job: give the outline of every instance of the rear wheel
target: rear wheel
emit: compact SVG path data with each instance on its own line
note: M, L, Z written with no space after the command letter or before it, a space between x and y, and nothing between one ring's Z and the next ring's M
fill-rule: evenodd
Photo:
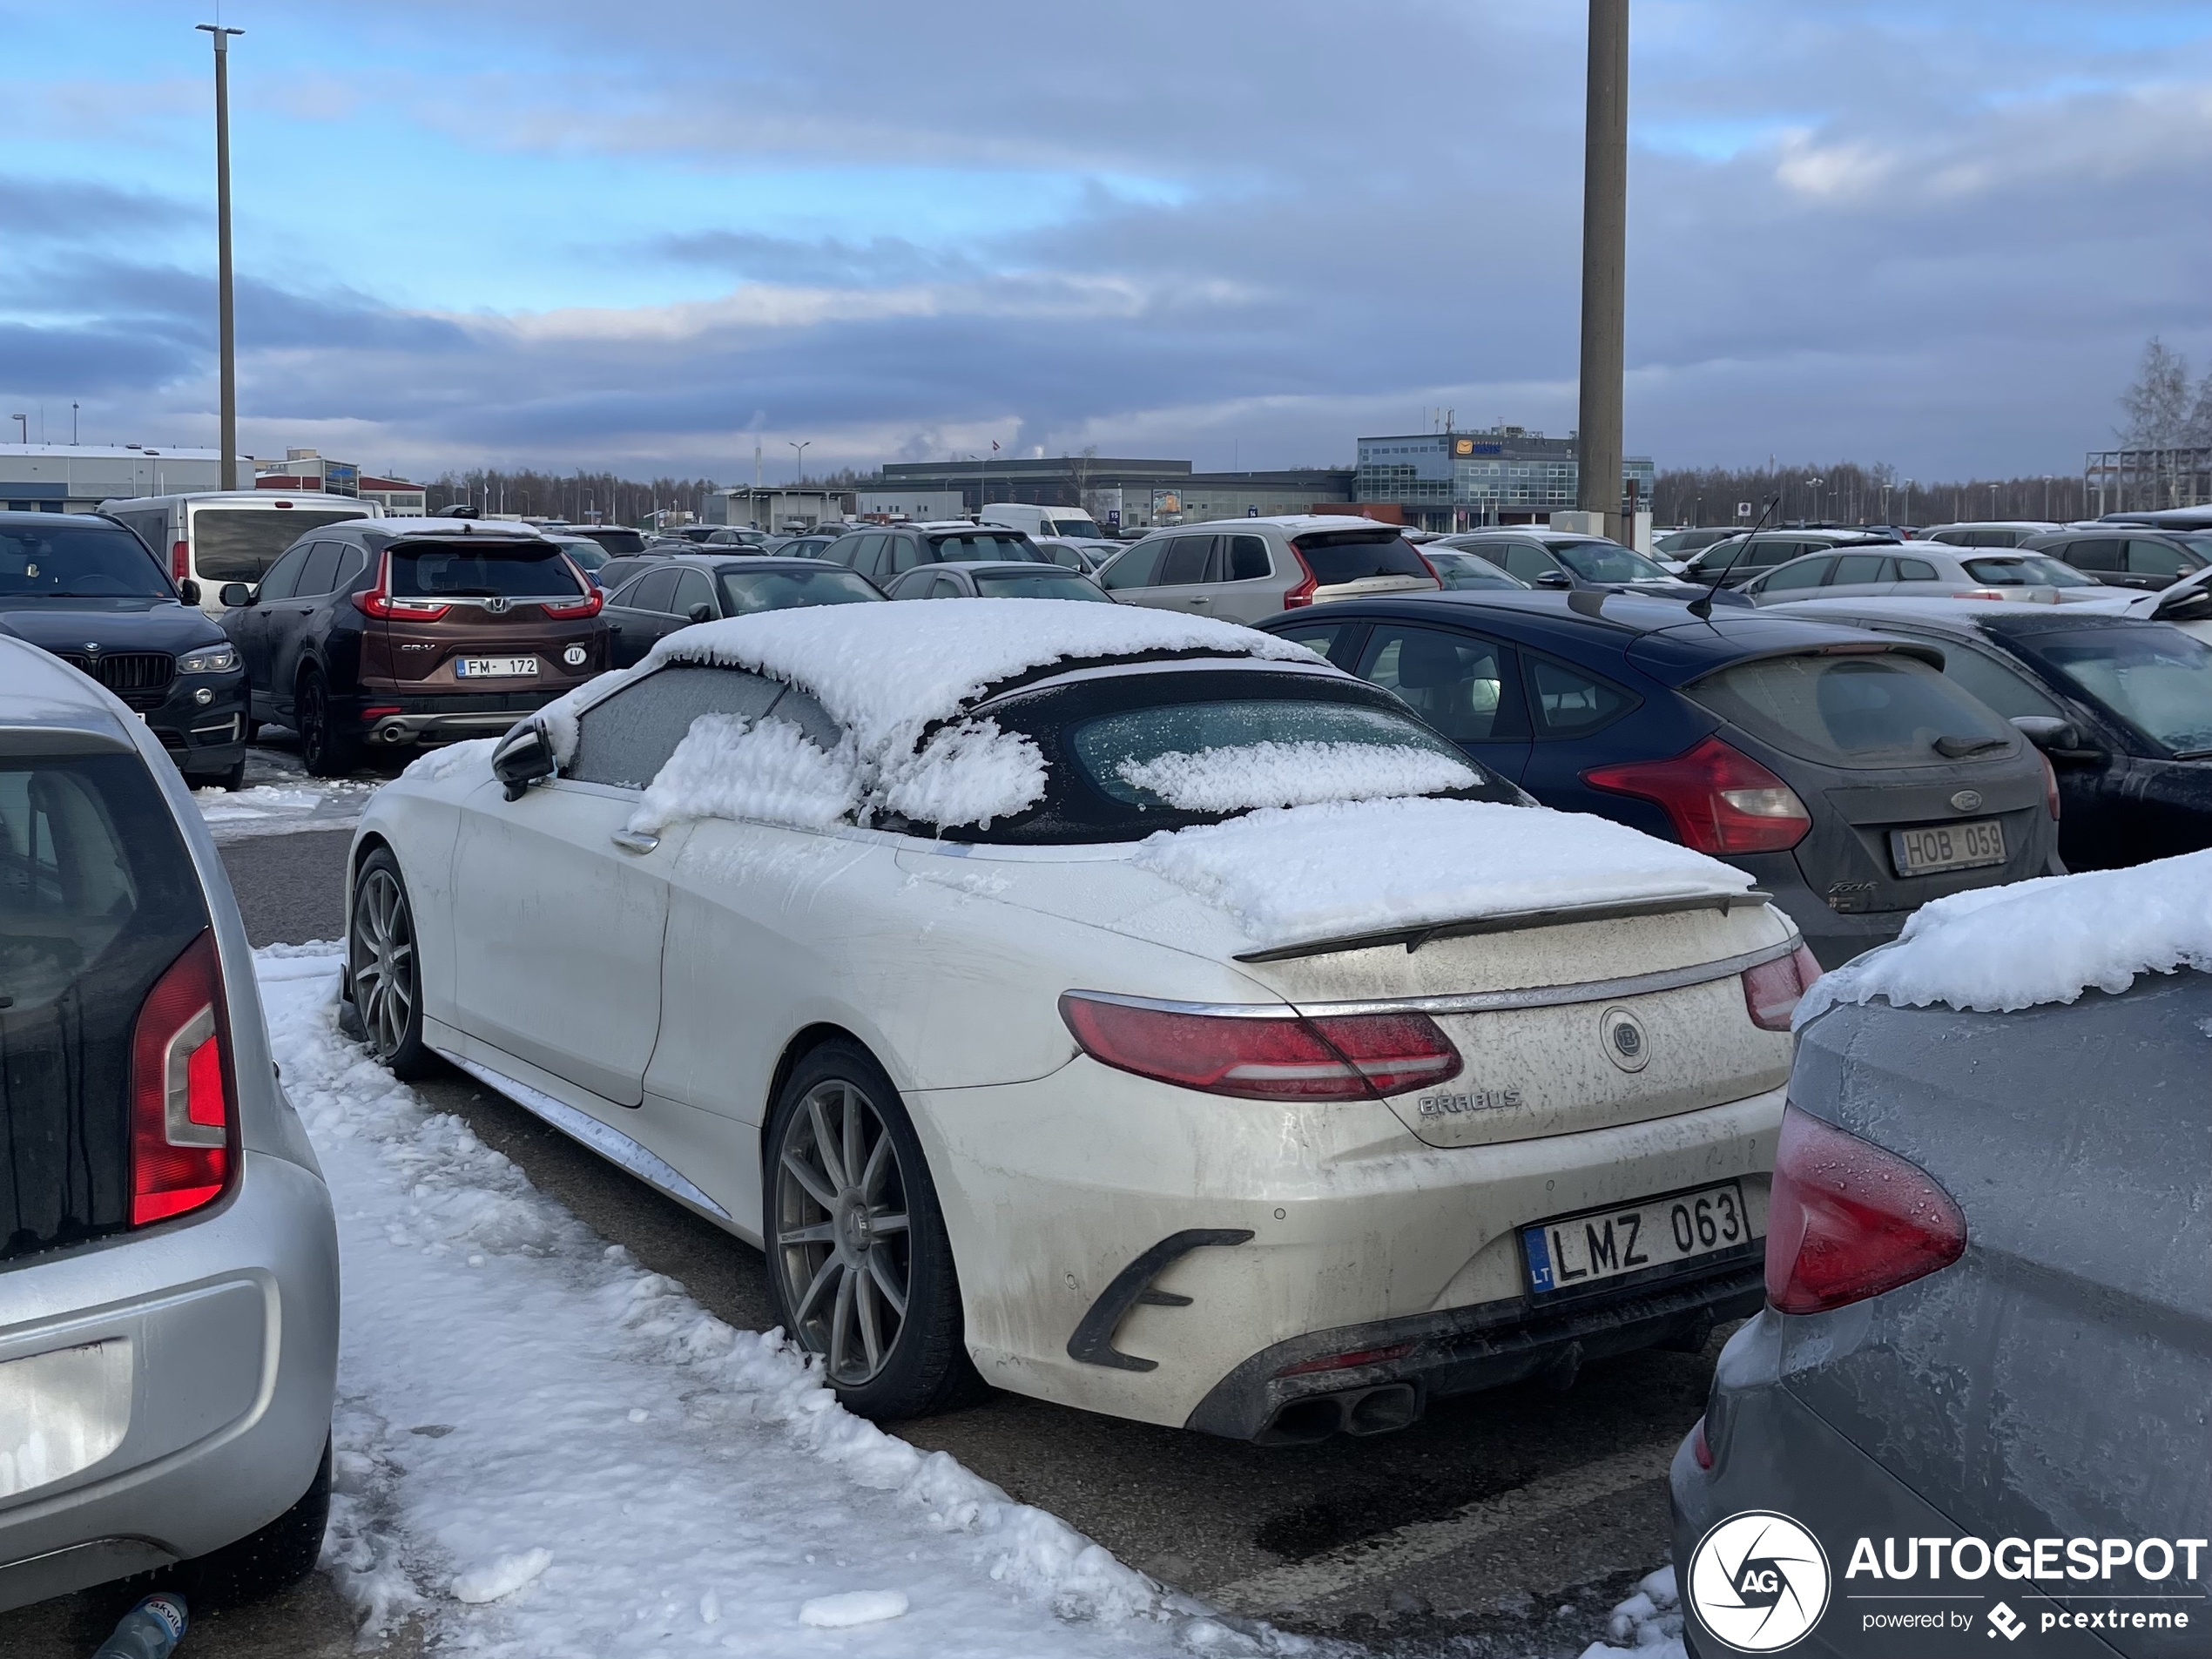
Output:
M859 1045L839 1040L815 1049L797 1065L780 1094L770 1128L765 1208L771 1282L787 1331L806 1351L822 1359L827 1382L848 1408L868 1418L914 1418L945 1409L981 1387L964 1348L959 1289L948 1239L918 1140L889 1078Z
M310 774L320 777L341 776L352 771L358 760L358 745L353 738L338 732L327 685L320 671L311 671L301 681L297 699L297 718L304 765Z
M353 1001L369 1053L404 1081L423 1076L435 1069L435 1057L422 1042L419 960L410 901L396 861L388 848L378 847L363 860L355 879L348 936L347 974Z

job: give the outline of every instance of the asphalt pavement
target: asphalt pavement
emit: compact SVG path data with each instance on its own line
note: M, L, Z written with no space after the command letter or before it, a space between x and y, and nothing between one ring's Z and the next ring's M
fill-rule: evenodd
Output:
M1413 1427L1391 1436L1275 1450L1097 1417L1001 1393L957 1413L894 1426L918 1447L946 1450L1018 1499L1050 1509L1136 1567L1236 1612L1393 1656L1575 1656L1603 1635L1607 1611L1668 1555L1665 1463L1700 1413L1723 1330L1701 1356L1652 1352L1589 1366L1566 1392L1535 1383L1440 1403ZM681 1281L702 1306L741 1329L773 1323L763 1257L479 1085L456 1073L419 1086L434 1105L455 1113L608 1240L624 1244L644 1267ZM308 831L229 840L221 849L254 944L336 938L342 929L345 831ZM320 1573L293 1595L209 1622L189 1638L186 1659L273 1659L352 1652L352 1617ZM122 1609L109 1597L86 1595L0 1616L0 1651L16 1659L63 1659L88 1654ZM411 1631L384 1651L413 1653Z

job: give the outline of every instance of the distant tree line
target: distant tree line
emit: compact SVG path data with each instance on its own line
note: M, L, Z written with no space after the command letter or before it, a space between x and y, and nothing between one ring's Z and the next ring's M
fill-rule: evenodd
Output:
M1768 523L1917 525L1981 519L2023 519L2067 522L2089 514L2080 475L2051 475L1961 481L1927 481L1903 478L1892 465L1839 462L1824 465L1808 463L1749 469L1666 469L1656 474L1652 502L1655 522L1661 525L1749 523L1774 502Z
M426 487L428 509L434 513L451 505L466 504L485 510L585 523L595 516L606 522L642 525L658 509L676 509L703 516L706 495L724 486L711 479L663 476L645 481L624 478L610 471L556 473L528 469L481 469L462 473L448 472ZM808 487L849 488L869 479L850 468L803 480ZM763 488L789 481L768 479Z

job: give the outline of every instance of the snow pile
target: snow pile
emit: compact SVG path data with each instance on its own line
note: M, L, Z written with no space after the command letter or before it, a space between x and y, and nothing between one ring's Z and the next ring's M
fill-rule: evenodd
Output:
M457 742L446 746L428 749L409 762L401 775L425 782L440 782L460 775L473 768L488 772L491 757L501 738L483 738Z
M844 1651L826 1632L902 1599L907 1611L865 1632L868 1652L883 1659L1165 1655L1178 1649L1297 1655L1312 1645L1261 1627L1231 1632L1198 1604L1163 1590L1049 1514L1015 1501L942 1453L927 1454L845 1412L780 1334L742 1332L705 1313L671 1279L643 1271L531 1185L455 1116L435 1113L334 1030L335 950L263 952L257 961L273 1052L331 1182L345 1265L335 1493L325 1564L362 1612L367 1639L410 1615L425 1622L425 1649L560 1659L614 1659L675 1651L778 1656Z
M1878 996L1898 1007L1944 1003L1959 1009L2000 1012L2074 1001L2087 988L2123 993L2139 974L2212 969L2212 851L2202 851L2124 869L2038 879L1956 894L1925 905L1909 919L1898 941L1822 977L1799 1003L1793 1022L1799 1027L1838 1003L1867 1003Z
M799 1611L800 1623L820 1629L843 1629L901 1617L908 1611L909 1601L905 1593L896 1590L853 1591L813 1599L803 1604Z
M1702 854L1597 817L1493 803L1439 799L1405 799L1340 803L1260 811L1224 823L1157 833L1136 846L1130 861L1228 911L1252 940L1270 947L1558 907L1737 894L1750 887L1750 876Z
M710 712L698 717L647 789L628 826L632 831L656 834L681 819L702 817L746 819L818 829L837 822L855 808L859 793L853 759L844 745L834 754L825 752L787 721Z
M1224 813L1248 809L1418 796L1476 786L1483 780L1471 766L1441 752L1405 745L1318 741L1264 742L1191 752L1170 752L1143 761L1125 759L1116 768L1117 776L1133 787L1149 792L1170 806L1191 812Z
M1043 758L1034 740L1023 734L1005 732L987 718L939 728L914 756L887 766L879 795L885 808L908 819L933 825L988 826L995 819L1013 816L1043 798L1047 779Z
M1608 1641L1591 1643L1580 1659L1613 1659L1614 1655L1634 1654L1640 1659L1686 1659L1683 1636L1683 1617L1679 1609L1675 1570L1669 1564L1640 1580L1636 1593L1613 1608L1608 1620Z
M301 779L295 782L259 785L233 792L213 787L193 791L193 800L218 840L258 835L347 827L356 821L375 783L347 779Z

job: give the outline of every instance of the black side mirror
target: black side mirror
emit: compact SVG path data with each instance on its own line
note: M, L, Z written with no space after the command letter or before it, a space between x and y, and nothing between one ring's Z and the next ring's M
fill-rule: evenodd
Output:
M531 783L554 775L557 768L550 735L541 722L533 718L518 724L499 742L491 757L492 771L504 787L505 799L510 802L521 799Z
M1567 590L1572 587L1572 579L1562 572L1556 570L1548 570L1539 575L1534 580L1534 585L1541 589L1554 590Z
M186 577L178 583L180 602L186 606L198 606L201 602L201 585L195 580Z
M704 623L715 619L716 613L712 605L705 602L699 602L692 604L686 613L690 622L696 624Z
M2067 720L2051 716L2013 717L2010 724L2039 749L2046 751L2078 749L2080 745L2080 737L2077 727Z
M219 601L224 607L233 609L252 607L256 602L256 590L247 583L236 582L224 583L218 591ZM185 604L197 604L197 592L186 597ZM196 584L187 583L186 586L196 588Z

